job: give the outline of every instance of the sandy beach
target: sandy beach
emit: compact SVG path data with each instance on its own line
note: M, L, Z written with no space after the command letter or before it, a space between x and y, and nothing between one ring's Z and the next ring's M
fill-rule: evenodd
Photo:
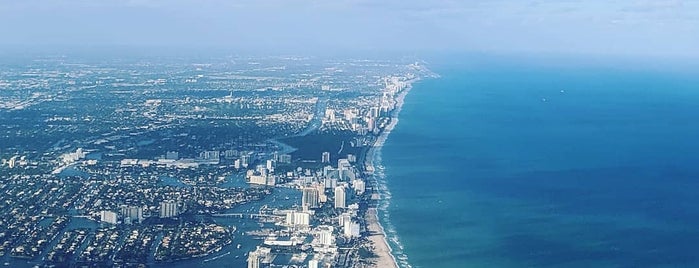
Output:
M386 239L383 228L381 226L378 221L377 211L375 208L371 208L366 215L367 229L369 233L368 239L371 241L373 248L373 252L378 256L370 261L374 262L375 267L392 267L396 268L398 267L391 253L391 249L388 245Z
M378 211L374 208L370 208L366 215L367 229L369 233L368 239L372 242L374 254L378 257L372 259L377 267L398 267L395 257L391 252L391 248L388 243L385 232L378 219ZM365 163L366 170L372 172L375 170L374 165L374 159L376 154L384 144L390 133L399 121L398 116L404 103L404 98L412 88L412 83L418 80L411 80L404 89L400 92L396 98L396 106L391 115L391 121L368 151L365 157ZM378 199L383 199L380 193L374 193Z

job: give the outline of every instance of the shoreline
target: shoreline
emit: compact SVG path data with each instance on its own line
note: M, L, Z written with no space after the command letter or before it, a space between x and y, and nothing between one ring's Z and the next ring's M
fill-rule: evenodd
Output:
M368 238L374 246L373 252L376 256L376 267L390 267L399 268L398 262L393 254L393 250L388 242L388 238L385 230L380 222L378 208L370 208L367 212L365 216L367 224L367 229L370 234ZM384 129L366 154L364 163L365 169L371 171L373 179L374 194L378 195L378 203L387 202L383 197L383 193L377 192L379 179L374 173L375 169L374 164L375 159L386 141L388 137L399 121L398 117L402 109L405 98L412 88L413 83L419 81L419 79L414 79L409 81L404 89L400 92L396 98L396 104L395 109L391 112L389 125Z
M399 267L395 258L392 253L392 249L388 243L384 228L381 225L378 218L378 210L375 208L370 208L365 215L367 224L367 231L370 233L368 238L373 245L372 252L377 256L371 259L375 261L374 266L377 267L387 267L397 268Z

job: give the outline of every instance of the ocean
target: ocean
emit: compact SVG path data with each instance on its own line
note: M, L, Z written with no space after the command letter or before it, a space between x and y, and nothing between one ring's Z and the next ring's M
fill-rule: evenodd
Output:
M400 267L699 267L699 175L699 76L690 70L654 68L635 65L558 62L549 64L536 58L511 60L481 58L445 58L430 63L430 68L442 77L418 82L407 96L398 123L381 150L379 175L383 177L389 198L379 212Z

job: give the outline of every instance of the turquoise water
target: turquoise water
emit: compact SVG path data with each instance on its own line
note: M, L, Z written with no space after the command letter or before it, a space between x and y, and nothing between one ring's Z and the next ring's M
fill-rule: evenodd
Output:
M525 61L510 62L506 60L469 62L466 58L463 63L433 62L431 68L443 77L419 82L408 95L397 127L390 135L381 156L390 197L389 205L383 209L384 221L395 255L405 267L699 267L699 256L695 249L699 242L699 76L686 72L651 70L608 66L529 63Z

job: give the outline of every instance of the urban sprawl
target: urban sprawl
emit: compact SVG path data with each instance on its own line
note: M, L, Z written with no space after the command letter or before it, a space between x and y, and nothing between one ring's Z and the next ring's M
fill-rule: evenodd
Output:
M326 60L298 57L226 57L207 59L124 58L103 60L66 56L9 59L0 66L0 212L0 263L14 267L151 267L189 265L268 267L379 267L378 239L384 240L376 218L376 207L382 196L375 183L372 151L381 146L411 83L434 75L419 60Z

